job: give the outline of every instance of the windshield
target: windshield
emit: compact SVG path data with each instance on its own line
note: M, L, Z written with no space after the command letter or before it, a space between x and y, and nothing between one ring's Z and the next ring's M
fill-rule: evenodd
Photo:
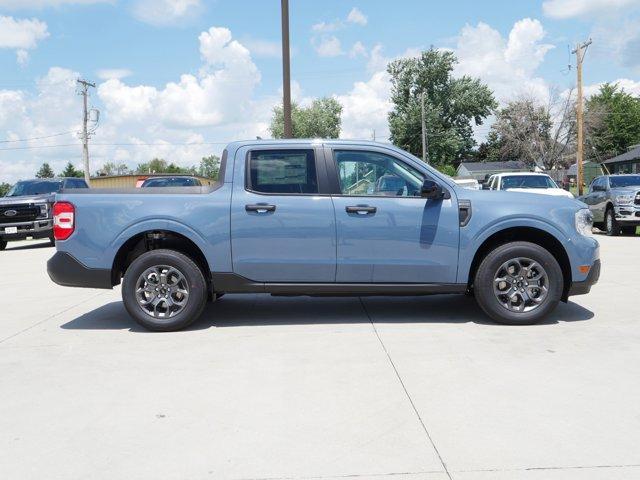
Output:
M143 188L152 187L170 187L193 186L201 186L200 182L196 178L173 177L171 178L159 178L146 180L142 185Z
M508 176L502 178L502 189L533 188L545 189L550 188L558 188L554 181L549 177L545 175L519 175L517 176Z
M640 186L640 175L627 175L623 176L611 176L609 180L610 180L610 188L617 188L635 186Z
M10 189L6 196L8 197L21 196L28 196L52 193L57 192L61 189L62 182L58 180L32 180L28 181L19 181Z

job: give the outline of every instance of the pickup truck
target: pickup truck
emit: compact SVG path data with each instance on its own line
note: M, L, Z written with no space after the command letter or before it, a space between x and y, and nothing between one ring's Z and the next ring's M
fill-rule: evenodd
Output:
M0 250L5 250L8 241L22 240L29 237L36 239L49 238L52 244L54 243L52 209L55 193L65 188L87 188L87 184L83 179L75 178L44 178L40 179L23 180L16 183L9 191L5 197L0 197Z
M638 226L640 226L640 175L626 174L605 175L594 178L587 194L578 199L588 205L594 217L594 224L600 229L605 231L610 236L616 236L622 233L626 235L634 235Z
M511 172L492 175L485 184L485 190L507 190L516 192L540 194L545 195L562 196L570 198L574 198L573 194L559 187L549 175L539 172Z
M47 262L50 279L61 285L109 289L121 282L124 306L135 320L148 329L166 331L184 328L200 316L207 301L232 293L264 293L286 296L473 294L481 308L495 321L507 324L532 324L540 321L568 296L587 293L600 273L599 246L591 233L591 214L584 204L573 199L521 193L475 191L461 188L454 181L408 153L387 144L338 140L262 140L230 143L223 152L218 183L210 186L119 190L68 190L58 195L54 209L57 253Z

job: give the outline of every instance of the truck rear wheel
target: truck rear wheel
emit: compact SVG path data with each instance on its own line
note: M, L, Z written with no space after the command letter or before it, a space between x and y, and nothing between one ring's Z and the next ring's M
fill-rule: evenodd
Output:
M122 285L122 296L125 307L131 316L142 326L152 331L173 331L185 328L197 319L203 311L207 298L207 285L201 270L191 258L177 251L162 249L147 252L135 259L126 271Z
M498 323L513 325L528 325L538 323L556 307L562 295L564 283L562 271L557 261L551 253L539 245L527 242L512 242L500 246L488 254L481 263L475 276L474 289L477 302L486 314Z
M0 251L6 250L5 249L7 245L7 242L5 240L1 240L0 238Z

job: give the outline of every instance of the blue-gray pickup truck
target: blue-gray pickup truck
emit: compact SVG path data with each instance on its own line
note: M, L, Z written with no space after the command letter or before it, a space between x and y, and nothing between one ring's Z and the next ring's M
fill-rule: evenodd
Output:
M406 152L382 143L332 140L273 140L230 143L222 155L218 183L213 186L118 190L66 190L57 195L53 218L57 251L48 263L49 276L60 285L109 289L122 282L122 298L129 314L147 329L168 331L183 328L199 317L207 301L232 293L267 293L286 296L472 294L486 314L500 324L529 324L538 322L569 296L587 293L600 276L599 243L591 236L592 216L586 205L573 199L503 191L474 191L458 187L455 182Z

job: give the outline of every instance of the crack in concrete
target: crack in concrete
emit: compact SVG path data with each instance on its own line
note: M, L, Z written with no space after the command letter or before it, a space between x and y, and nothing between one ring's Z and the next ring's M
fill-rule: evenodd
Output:
M407 389L403 380L381 337L378 332L374 322L369 313L361 297L358 298L366 315L370 322L374 332L396 375L412 408L420 423L432 447L436 453L444 471L449 479L453 480L451 475L426 425L416 407L410 394Z
M80 302L58 312L49 316L44 319L33 324L19 331L4 338L0 339L0 344L34 328L48 321L81 305L87 302L96 298L101 295L104 295L104 292L100 292Z
M320 476L308 475L310 476L289 476L267 477L245 477L238 480L329 480L334 479L367 478L387 478L397 476L434 474L440 474L445 473L451 478L450 473L470 473L513 472L534 471L539 470L543 471L554 470L593 469L622 468L639 468L640 464L622 464L620 465L602 465L580 466L557 466L535 467L479 469L474 469L439 471L427 470L422 471L404 472L370 473Z

